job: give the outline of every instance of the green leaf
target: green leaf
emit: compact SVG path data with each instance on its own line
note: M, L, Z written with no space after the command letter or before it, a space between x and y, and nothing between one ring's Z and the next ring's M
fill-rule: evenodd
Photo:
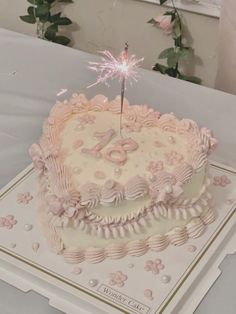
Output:
M48 15L49 13L49 5L47 4L41 4L43 5L38 5L36 9L36 16L39 17L44 17Z
M54 32L58 32L58 25L57 24L53 24L51 25L46 29L49 31Z
M147 23L149 23L153 25L156 25L157 23L155 19L151 18Z
M155 71L159 71L160 73L165 74L167 69L169 69L167 67L161 64L157 63L153 66L152 70L153 69Z
M174 50L174 48L168 48L164 50L159 54L158 58L160 59L164 59L169 58L167 57L171 54L173 54Z
M175 38L177 38L181 36L182 35L181 22L179 17L177 16L176 15L174 27L174 32Z
M202 80L199 78L195 76L190 76L179 73L179 79L180 79L190 82L197 84L201 84Z
M165 3L166 2L168 1L166 0L160 0L160 3L161 5Z
M70 43L70 39L64 36L56 36L52 41L56 43L64 45L68 45Z
M72 24L72 22L69 18L65 17L61 17L59 18L54 22L58 25L68 25Z
M167 11L162 15L168 15L166 16L171 15L169 16L175 15L175 11L173 10L169 11Z
M167 63L168 67L173 68L175 67L178 62L179 58L179 53L174 51L174 50L173 48L173 52L169 53L167 59Z
M179 54L181 58L185 58L190 59L193 55L193 49L190 47L181 47L179 50Z
M61 14L61 12L60 12L56 14L51 16L50 18L50 22L54 23L60 18Z
M27 11L29 15L33 15L34 17L35 13L35 7L31 6L29 6L27 10Z
M183 46L182 41L182 36L181 36L177 38L174 38L175 47L182 47Z
M57 31L58 33L58 25L54 24L50 25L46 30L45 34L45 38L50 41L52 41L56 36Z
M39 5L43 4L43 0L27 0L28 2L34 5Z
M40 22L45 23L47 23L50 19L50 11L47 15L41 16L39 18Z
M73 3L73 0L58 0L58 2L65 3Z
M176 78L178 73L178 71L176 69L172 68L168 68L166 71L166 73L168 76Z
M27 23L34 24L36 23L36 18L32 15L26 15L24 16L20 16L20 19L25 22Z

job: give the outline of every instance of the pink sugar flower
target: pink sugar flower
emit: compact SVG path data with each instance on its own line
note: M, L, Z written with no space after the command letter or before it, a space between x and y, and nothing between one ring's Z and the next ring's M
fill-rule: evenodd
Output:
M183 155L173 150L171 151L170 152L165 154L165 159L167 164L170 165L175 165L179 163L183 160Z
M0 217L0 227L4 227L8 229L12 229L14 225L18 224L17 223L17 219L16 221L13 215L8 215L5 217Z
M173 31L174 23L176 22L172 21L171 20L171 15L161 15L154 18L155 21L158 25L164 32L164 33L168 35L172 33Z
M223 176L215 176L213 179L213 184L217 186L225 187L227 185L231 183L231 180L225 175L221 175Z
M87 113L85 114L84 115L79 117L79 121L81 126L84 126L88 124L93 124L95 121L96 117L93 115Z
M163 170L163 162L161 161L150 161L150 162L147 167L146 170L152 173L153 174L154 174L159 171L162 170Z
M18 193L17 196L17 202L18 204L22 204L27 205L33 198L33 196L29 193L31 192L27 192L25 193Z
M123 124L124 127L130 132L140 132L142 128L142 124L139 122L134 121L130 121L128 122Z
M158 274L163 268L164 270L164 265L160 259L155 259L157 260L150 260L146 261L145 267L144 268L146 271L150 271L154 274Z
M110 276L109 284L113 286L116 285L119 287L120 287L124 286L125 282L127 279L128 278L127 275L126 275L120 271L116 271L115 273L111 273Z

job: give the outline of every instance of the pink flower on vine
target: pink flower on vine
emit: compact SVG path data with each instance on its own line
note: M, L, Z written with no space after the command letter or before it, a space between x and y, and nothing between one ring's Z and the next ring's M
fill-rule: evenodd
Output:
M171 151L170 152L165 154L165 159L167 164L170 165L175 165L179 163L183 160L183 155L173 150Z
M150 260L146 261L145 267L143 268L147 271L151 271L154 274L158 274L160 271L164 269L164 265L161 260L162 259L158 259L154 260Z
M33 196L29 193L31 192L27 192L25 193L18 193L17 196L17 202L18 204L22 204L27 205L33 198Z
M85 114L84 115L79 117L79 121L81 126L84 126L88 124L93 124L95 121L96 117L93 115L87 113Z
M215 176L213 179L213 184L217 186L225 187L227 185L231 183L231 180L225 175L221 175L223 176Z
M147 167L147 168L145 169L153 174L161 170L163 170L163 162L161 161L150 161L150 162Z
M172 33L173 31L174 24L175 22L170 20L172 19L171 15L161 15L154 18L154 20L158 25L164 32L164 33L168 35Z
M17 219L16 221L13 215L8 215L5 217L0 217L0 227L4 227L8 229L12 229L14 225L18 224L17 223Z
M124 286L125 282L127 279L128 278L127 275L126 275L120 271L116 271L115 273L111 273L110 276L109 284L113 286L116 285L119 287L120 287Z

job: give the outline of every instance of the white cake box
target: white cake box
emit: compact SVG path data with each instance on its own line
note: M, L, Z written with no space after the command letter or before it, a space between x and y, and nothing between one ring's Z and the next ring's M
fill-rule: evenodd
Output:
M50 304L68 314L98 313L122 313L143 314L166 313L192 313L220 273L219 266L225 256L230 253L234 253L236 249L236 236L235 231L236 213L236 171L221 165L212 164L210 168L211 177L223 177L223 181L211 186L218 218L211 224L206 226L206 230L201 237L188 240L183 246L170 246L162 252L149 252L140 257L125 257L119 260L106 260L98 264L89 264L85 262L77 265L65 264L63 258L50 253L37 221L36 186L36 174L31 165L21 173L0 192L0 278L23 291L33 290L48 298ZM121 282L111 284L110 275L118 271L122 273ZM159 264L158 273L154 270L145 268L148 261Z

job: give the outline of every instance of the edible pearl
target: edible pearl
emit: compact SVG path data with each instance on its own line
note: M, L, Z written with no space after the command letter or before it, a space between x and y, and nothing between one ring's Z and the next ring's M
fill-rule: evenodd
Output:
M77 167L76 168L75 166L74 171L79 174L80 172L81 174L81 169Z
M170 276L166 275L162 275L161 280L162 283L166 284L170 282L171 278Z
M197 247L196 249L196 246L192 245L189 245L187 249L188 251L192 253L196 251Z
M175 140L173 136L169 136L168 139L170 143L174 144L175 142Z
M119 168L115 168L114 171L114 172L116 176L120 176L122 172L123 171Z
M147 289L145 290L144 291L144 296L148 299L152 301L153 299L153 294L152 290L148 289Z
M150 181L153 182L156 180L156 176L155 175L151 175L149 178Z
M98 284L98 280L96 279L90 279L88 283L90 287L94 287Z
M29 231L32 230L33 226L32 224L25 224L24 227L25 231Z
M80 267L75 267L73 271L71 272L76 275L77 275L81 274L82 270Z

